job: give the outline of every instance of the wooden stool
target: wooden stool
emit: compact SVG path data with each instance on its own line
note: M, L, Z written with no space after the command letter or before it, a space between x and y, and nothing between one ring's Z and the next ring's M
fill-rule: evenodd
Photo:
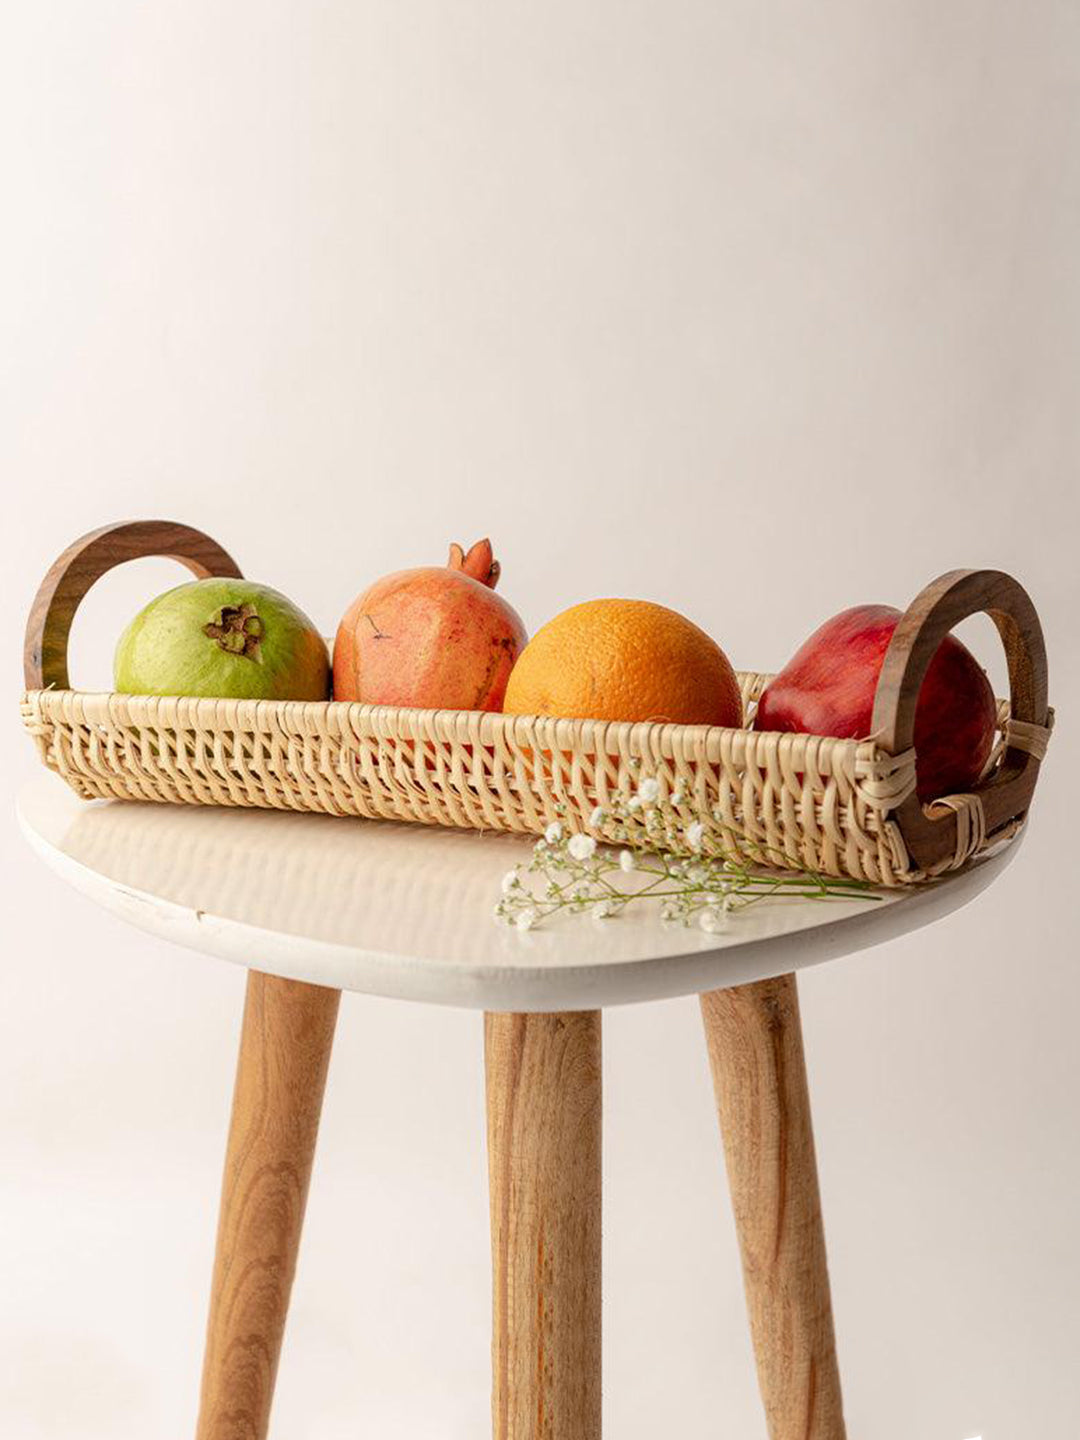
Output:
M341 990L477 1008L484 1011L493 1277L492 1411L495 1440L600 1440L601 1421L601 1007L699 993L739 1239L759 1383L772 1440L843 1440L845 1432L794 970L885 942L961 907L987 886L1016 853L1017 842L928 889L892 892L879 901L795 901L749 910L718 936L644 917L606 923L556 923L525 935L496 928L490 916L501 876L527 852L528 839L270 812L80 802L58 779L42 774L23 793L19 815L31 844L61 876L102 905L153 934L250 967L218 1228L197 1440L261 1440L266 1434ZM227 858L240 852L247 862L233 887Z

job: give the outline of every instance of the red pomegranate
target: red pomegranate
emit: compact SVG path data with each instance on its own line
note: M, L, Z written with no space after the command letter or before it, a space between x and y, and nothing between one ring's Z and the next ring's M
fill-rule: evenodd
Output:
M339 625L333 649L334 698L394 706L499 711L511 670L528 637L516 610L493 592L501 569L486 538L464 552L460 545L452 544L447 565L403 570L379 579L352 603Z

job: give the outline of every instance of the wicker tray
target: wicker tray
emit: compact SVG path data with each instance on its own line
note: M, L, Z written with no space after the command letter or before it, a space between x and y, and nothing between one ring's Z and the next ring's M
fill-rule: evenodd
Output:
M664 798L682 791L679 820L703 822L703 850L891 886L916 882L957 866L1019 829L1027 813L1052 725L1044 643L1038 616L1024 588L1000 571L953 571L923 589L901 620L886 656L875 698L873 739L857 740L671 724L634 724L381 707L342 702L262 702L84 693L68 689L67 644L72 617L85 592L105 571L128 559L159 554L177 559L197 576L241 574L232 558L208 537L186 526L152 521L108 526L77 541L58 559L40 588L27 626L23 718L44 763L82 796L191 804L263 807L538 834L556 817L574 829L588 830L593 809L653 775ZM976 791L922 806L915 796L914 712L921 680L941 639L962 618L984 610L993 617L1007 652L1011 696L999 705L999 742ZM769 675L743 671L740 677L746 727ZM630 832L629 844L648 844L643 824Z

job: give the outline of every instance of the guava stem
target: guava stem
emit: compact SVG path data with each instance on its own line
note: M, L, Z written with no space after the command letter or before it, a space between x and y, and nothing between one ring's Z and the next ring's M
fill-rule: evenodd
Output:
M203 628L203 633L227 653L247 658L256 663L262 663L260 639L264 632L264 625L251 602L238 606L225 606L220 608Z

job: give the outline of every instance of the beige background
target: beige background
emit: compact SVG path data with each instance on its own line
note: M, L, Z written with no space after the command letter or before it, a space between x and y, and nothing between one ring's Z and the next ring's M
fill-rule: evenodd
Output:
M73 536L110 518L161 515L199 523L329 626L369 578L490 531L505 564L505 590L532 627L572 600L620 592L674 604L712 631L740 666L776 667L815 622L857 600L906 602L924 581L955 564L1001 565L1027 581L1046 620L1060 725L1025 851L995 893L929 932L809 974L802 986L850 1433L859 1440L1012 1440L1080 1433L1077 1085L1076 806L1080 283L1080 11L1072 0L826 0L516 3L46 0L7 8L1 51L0 470L5 497L3 811L32 758L15 719L22 620L42 570ZM0 1031L0 1430L14 1440L160 1440L190 1435L242 973L120 928L36 864L4 818ZM276 1433L296 1440L474 1440L486 1431L487 1247L479 1017L350 997L344 1005L277 1406ZM681 1002L610 1013L606 1025L606 1417L614 1440L673 1435L763 1440L696 1007ZM112 641L135 606L180 575L148 561L102 583L76 625L75 682L107 685ZM968 636L1001 675L988 625Z

